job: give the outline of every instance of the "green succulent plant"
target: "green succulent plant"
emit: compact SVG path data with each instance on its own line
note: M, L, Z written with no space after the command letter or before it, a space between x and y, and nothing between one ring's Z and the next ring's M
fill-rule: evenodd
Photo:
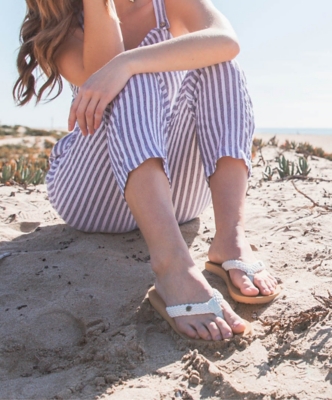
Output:
M293 176L295 168L294 163L286 159L284 155L278 158L278 160L279 165L277 168L280 178L284 178L289 176Z
M13 169L11 165L4 165L2 168L2 172L1 183L7 184L6 183L13 179L15 173L15 169Z
M308 164L306 159L304 157L300 157L298 161L297 171L297 175L298 174L302 176L306 176L310 173L311 169Z
M36 170L30 182L30 183L34 185L43 184L45 181L45 176L46 176L45 172L40 169L39 169L37 170Z
M7 164L2 165L2 175L0 181L5 184L15 182L19 184L27 186L30 184L36 185L44 183L48 165L47 160L43 160L36 162L28 162L24 156L21 156L15 163Z
M266 166L265 170L262 174L263 176L263 180L266 181L271 181L275 171L269 166Z

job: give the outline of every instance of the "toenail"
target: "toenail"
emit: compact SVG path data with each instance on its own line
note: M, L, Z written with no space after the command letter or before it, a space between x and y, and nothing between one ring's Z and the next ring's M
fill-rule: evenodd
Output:
M227 332L227 334L226 332L224 336L225 338L229 338L233 337L233 334L231 332Z
M237 327L241 325L242 325L242 321L238 321L234 323L233 324L232 326L234 327Z
M223 340L221 339L223 338L219 335L217 335L215 339L217 341Z

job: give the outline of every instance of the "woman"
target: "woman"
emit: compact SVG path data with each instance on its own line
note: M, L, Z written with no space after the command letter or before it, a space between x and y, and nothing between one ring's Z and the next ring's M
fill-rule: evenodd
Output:
M251 142L254 126L251 102L246 89L244 75L233 60L240 51L236 36L228 20L207 0L27 0L28 12L22 27L22 45L18 59L20 76L13 91L20 104L25 104L36 94L38 102L44 91L61 82L61 76L71 83L74 96L69 118L70 134L58 142L53 149L47 183L51 203L66 222L77 229L90 232L125 232L139 227L149 247L152 268L156 275L155 291L150 292L150 299L157 310L164 301L176 331L191 338L213 340L228 338L245 330L245 323L208 283L191 258L178 225L199 215L210 202L211 194L215 214L216 234L209 251L210 264L219 270L239 292L244 302L269 301L276 297L277 282L255 258L245 236L244 223L244 203L250 164ZM33 72L38 64L49 79L37 93Z

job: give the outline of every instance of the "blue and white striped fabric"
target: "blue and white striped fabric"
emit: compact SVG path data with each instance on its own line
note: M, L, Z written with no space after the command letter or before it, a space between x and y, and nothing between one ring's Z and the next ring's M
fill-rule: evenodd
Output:
M93 136L83 137L78 126L54 146L51 157L51 167L46 179L50 201L61 217L71 226L87 232L125 232L138 228L124 198L125 187L129 173L149 158L161 158L170 183L176 218L180 224L198 216L211 202L208 180L215 170L218 158L226 156L245 160L249 176L251 172L251 144L254 127L252 104L248 94L244 75L236 62L232 61L196 70L153 73L134 75L105 111L102 125ZM169 24L165 11L164 0L153 0L156 15L157 27L150 31L140 46L146 46L170 39ZM73 92L75 97L78 89L74 87Z

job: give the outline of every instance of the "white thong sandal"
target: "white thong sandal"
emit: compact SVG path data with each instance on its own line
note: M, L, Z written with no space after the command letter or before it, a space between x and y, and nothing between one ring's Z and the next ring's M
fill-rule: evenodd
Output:
M264 296L265 295L249 296L245 295L236 287L235 287L230 278L228 271L232 269L238 269L244 271L252 282L254 281L254 275L258 272L262 271L266 268L263 262L259 261L252 263L245 263L241 261L237 260L228 260L222 264L217 264L210 261L206 262L205 269L221 277L225 282L229 291L230 295L234 300L242 303L251 304L264 304L270 302L276 298L279 294L281 290L280 286L278 285L275 290L273 294Z
M153 286L149 290L147 295L151 304L154 308L171 326L176 333L184 339L189 340L194 340L185 335L178 330L173 318L181 316L186 316L212 313L224 319L222 309L220 304L223 300L223 297L220 292L213 288L213 297L209 301L205 303L185 304L176 306L166 307L166 305ZM246 327L244 332L238 335L248 336L253 333L251 325L248 321L244 320ZM195 341L206 342L204 339L195 340Z

